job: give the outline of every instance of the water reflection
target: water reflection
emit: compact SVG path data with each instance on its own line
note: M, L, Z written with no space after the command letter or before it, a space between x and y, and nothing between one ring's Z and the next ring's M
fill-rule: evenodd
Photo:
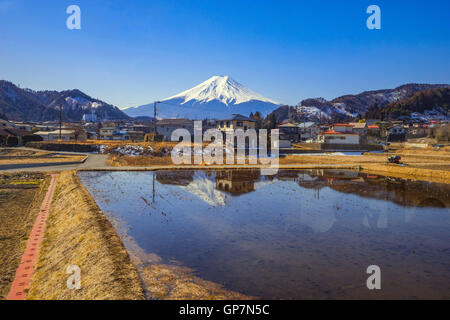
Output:
M404 180L337 170L280 171L278 175L271 177L259 176L259 171L228 170L219 172L205 171L120 172L81 172L80 177L103 211L112 218L126 225L126 236L131 236L144 251L157 255L166 262L172 261L197 271L197 275L207 280L222 284L228 289L263 298L287 299L334 298L450 298L450 243L449 185ZM383 269L383 292L369 292L365 286L367 266L377 264Z
M297 171L293 170L282 170L275 176L260 176L260 170L227 170L215 172L205 171L204 175L210 180L215 182L215 189L233 195L240 195L255 191L255 185L268 183L276 181L296 181L300 187L317 191L316 197L320 198L320 190L324 188L330 188L336 191L376 199L390 201L403 206L446 208L450 207L450 185L400 179L388 177L369 175L354 171L323 169ZM162 171L156 172L156 180L162 184L169 185L188 186L194 182L195 171Z

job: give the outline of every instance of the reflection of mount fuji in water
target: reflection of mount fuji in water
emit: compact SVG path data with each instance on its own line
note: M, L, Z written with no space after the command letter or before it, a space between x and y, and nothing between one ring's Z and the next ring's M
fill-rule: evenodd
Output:
M162 171L156 173L157 180L162 184L177 185L211 205L225 206L228 198L244 195L253 192L277 181L293 181L297 183L302 189L315 189L320 198L320 190L324 188L330 188L338 192L357 195L362 197L388 201L407 207L412 206L444 208L450 208L450 186L443 184L439 184L368 175L353 171L333 170L318 169L314 170L295 171L291 170L280 170L276 176L260 176L260 170L240 170L206 171Z
M229 170L231 171L205 172L183 171L162 171L156 173L157 181L164 184L177 185L194 195L208 204L212 206L225 206L228 199L232 196L238 196L255 191L258 186L256 182L260 180L260 175L259 170L239 171ZM258 185L264 185L262 183Z

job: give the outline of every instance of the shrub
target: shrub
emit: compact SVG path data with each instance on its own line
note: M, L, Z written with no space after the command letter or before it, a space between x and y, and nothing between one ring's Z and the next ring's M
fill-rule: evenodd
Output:
M41 136L37 135L26 135L22 137L23 144L25 144L29 142L38 142L43 141L43 138Z
M18 146L19 142L19 139L17 137L13 136L8 136L6 140L6 145L9 147L14 147Z
M162 142L164 141L164 137L163 135L147 134L146 134L144 138L144 142Z

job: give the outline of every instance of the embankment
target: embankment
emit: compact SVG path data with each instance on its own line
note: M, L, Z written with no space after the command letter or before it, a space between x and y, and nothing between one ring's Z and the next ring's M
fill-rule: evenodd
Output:
M373 174L388 176L397 178L410 179L439 183L450 184L450 171L442 170L435 170L420 168L407 167L403 167L396 165L369 164L368 164L362 164L361 166L362 172Z
M45 235L38 262L28 295L28 299L60 300L118 300L145 299L144 292L138 273L122 243L111 224L100 210L90 195L80 182L74 171L61 173L58 180ZM70 275L65 272L70 265L77 265L81 270L81 282L82 288L78 290L71 290L67 288L67 280Z

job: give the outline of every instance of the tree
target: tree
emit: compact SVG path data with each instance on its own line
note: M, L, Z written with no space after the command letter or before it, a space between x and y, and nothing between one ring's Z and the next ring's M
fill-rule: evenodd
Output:
M85 132L84 128L80 125L78 125L74 127L74 135L75 141L78 141L79 138L85 136Z
M264 120L260 112L256 111L254 115L253 112L250 116L250 120L251 119L255 121L256 121L256 129L258 130L262 128L263 126L263 120Z
M264 122L263 128L269 130L275 129L277 124L277 120L275 115L274 113L270 113L266 118Z

